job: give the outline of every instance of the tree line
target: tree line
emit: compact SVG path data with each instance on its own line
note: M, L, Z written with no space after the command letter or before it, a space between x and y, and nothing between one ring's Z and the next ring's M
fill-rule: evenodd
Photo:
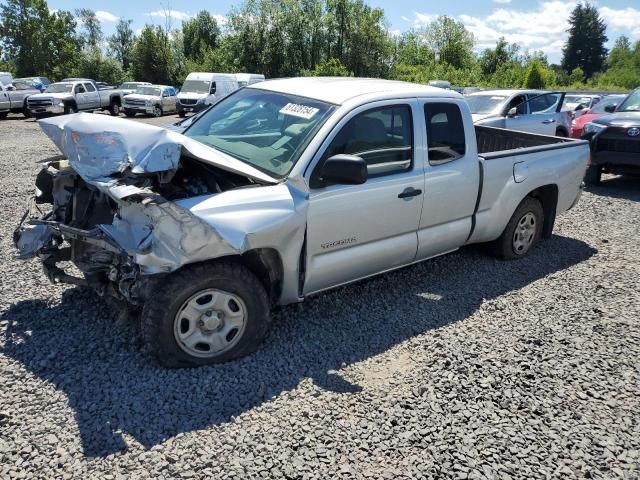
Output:
M383 10L369 6L364 0L246 0L229 12L223 26L206 10L175 26L168 10L163 25L146 25L137 35L132 29L132 20L120 19L113 34L105 37L95 12L89 9L51 11L45 0L5 0L0 9L0 70L12 71L16 76L45 75L52 79L74 76L88 77L115 84L125 80L140 80L179 86L190 71L263 73L269 78L309 75L346 75L389 78L424 83L432 79L449 80L452 84L497 87L630 89L640 85L640 41L633 44L624 36L617 39L611 51L606 50L606 26L594 4L578 3L569 20L568 39L563 49L561 65L550 64L543 52L522 51L519 46L500 38L494 46L476 54L474 37L461 22L443 15L424 27L396 35L391 33Z

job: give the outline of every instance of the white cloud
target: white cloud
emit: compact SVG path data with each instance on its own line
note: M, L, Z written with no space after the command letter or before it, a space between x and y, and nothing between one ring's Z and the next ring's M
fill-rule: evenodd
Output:
M607 7L601 7L599 10L601 16L609 27L607 28L618 35L624 33L633 40L640 40L640 10L630 7L622 9L614 9ZM610 40L612 36L610 33Z
M507 4L511 3L511 0L492 0L495 2L493 3L503 4Z
M167 16L175 19L184 21L189 19L193 16L188 13L176 10L158 10L151 12L145 13L145 16L155 17L159 17L163 18Z
M211 14L214 19L215 19L219 26L226 26L228 22L228 18L224 15L220 14Z
M417 12L414 12L413 26L417 28L426 26L433 21L437 19L438 15L434 14L429 14Z
M96 16L101 22L117 22L120 18L108 11L98 10L94 12Z

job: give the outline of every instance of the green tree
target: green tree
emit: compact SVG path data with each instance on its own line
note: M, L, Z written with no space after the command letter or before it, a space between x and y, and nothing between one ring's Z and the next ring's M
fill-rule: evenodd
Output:
M86 8L76 9L76 15L80 22L83 31L80 36L84 44L89 47L97 47L102 39L103 35L101 24L94 11Z
M519 48L517 44L509 44L504 37L500 37L496 45L495 49L485 49L479 58L480 67L485 75L489 75L494 74L502 66L513 64L518 62L518 54Z
M585 78L585 76L583 70L579 67L575 67L571 72L568 79L570 84L579 84L584 82Z
M15 75L20 76L46 75L54 79L66 76L67 72L72 71L79 60L81 44L76 35L76 23L71 13L66 11L50 12L45 0L7 0L0 7L0 43L4 46L1 56L15 66Z
M396 48L395 61L397 64L408 65L425 65L433 60L433 53L427 45L423 32L417 32L413 30L404 33L397 38L395 48Z
M345 77L353 75L338 59L332 58L318 63L315 67L310 73L311 76L318 76L341 77Z
M571 72L578 67L582 69L587 79L592 77L595 73L602 70L607 53L605 46L607 39L605 34L606 25L599 15L597 8L589 3L578 3L572 12L569 21L570 27L568 31L569 35L563 50L562 65L566 72Z
M524 79L522 87L530 89L544 89L546 85L544 67L542 63L539 59L533 59L529 64Z
M220 29L215 18L213 18L209 12L202 10L195 17L187 21L182 24L183 46L184 55L189 59L194 60L202 59L207 49L214 49L218 46L221 34Z
M131 58L134 45L135 37L134 33L131 27L132 20L127 20L121 19L117 22L115 33L108 38L109 53L121 63L124 70L129 70L131 62Z
M131 73L135 79L147 81L154 83L165 84L171 84L174 78L173 57L169 40L166 33L161 27L147 25L143 29L140 35L135 41L132 53Z
M113 58L108 57L104 55L99 47L90 47L81 57L75 72L77 76L96 79L96 80L103 81L111 85L119 85L127 78L119 61Z
M430 23L426 30L425 35L428 44L440 61L449 64L456 68L463 68L468 66L473 63L473 55L472 51L475 43L473 36L464 26L463 24L446 15L438 17L435 21Z

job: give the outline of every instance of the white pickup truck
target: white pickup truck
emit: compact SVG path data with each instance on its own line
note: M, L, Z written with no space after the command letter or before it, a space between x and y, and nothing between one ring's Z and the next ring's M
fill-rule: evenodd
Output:
M88 79L68 79L61 82L53 83L48 86L44 92L29 96L27 100L27 105L31 114L37 117L54 114L69 114L84 111L107 110L114 116L119 116L122 103L122 95L120 91L115 89L103 89L98 86L95 81Z
M589 156L588 142L475 126L465 99L453 91L400 82L362 79L301 78L262 82L237 91L203 114L182 134L153 126L82 114L40 121L41 127L65 155L46 163L37 178L37 194L14 236L20 258L40 257L50 280L89 286L141 316L143 338L162 364L171 367L200 365L238 358L257 348L268 327L270 309L340 285L450 252L470 243L492 242L498 255L509 260L525 256L542 239L551 236L556 216L577 203ZM59 262L71 260L85 276L78 278L63 270Z

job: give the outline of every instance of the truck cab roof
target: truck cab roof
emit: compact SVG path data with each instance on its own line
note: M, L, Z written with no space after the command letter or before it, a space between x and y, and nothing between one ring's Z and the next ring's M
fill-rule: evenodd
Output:
M463 98L460 94L454 91L407 82L388 80L364 78L342 77L305 77L285 79L270 80L252 85L248 88L267 90L291 94L340 105L357 98L367 96L370 101L398 98L422 97L449 98Z

